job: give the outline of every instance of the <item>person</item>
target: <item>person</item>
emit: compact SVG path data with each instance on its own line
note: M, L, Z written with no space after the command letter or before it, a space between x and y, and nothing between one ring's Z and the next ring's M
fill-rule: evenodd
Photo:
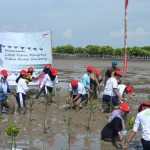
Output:
M124 103L121 103L118 109L113 111L110 116L107 123L104 127L101 132L101 140L103 140L109 142L113 142L117 141L118 136L121 142L122 140L123 142L123 137L122 132L125 125L124 124L124 117L125 119L130 111L129 105L127 103L123 102Z
M42 92L43 91L45 93L44 89L46 88L43 87L42 91L41 91L40 87L43 79L44 79L44 77L49 71L51 67L51 65L50 64L46 64L44 68L40 74L32 80L34 80L34 82L40 81L39 82L39 86L38 84L39 89L39 93L40 91Z
M103 78L103 77L100 79L99 80L100 75L100 71L96 68L94 68L93 73L92 75L91 73L90 83L91 81L91 88L93 91L92 96L90 96L94 99L97 99L98 97L97 91L98 91L99 84L102 82Z
M56 84L58 84L58 80L57 75L58 73L56 68L54 67L52 67L52 68L48 70L48 71L45 75L43 80L42 81L41 85L40 86L41 91L42 90L44 86L46 94L50 93L50 98L48 102L47 102L49 106L52 101L52 95L53 89Z
M114 76L113 76L107 80L105 87L104 86L103 99L102 112L110 111L111 109L111 107L118 106L118 104L122 102L123 100L124 102L124 98L119 94L118 89L118 81L117 81L121 76L122 78L121 72L122 71L118 70L114 72Z
M82 77L81 82L84 86L86 90L86 93L85 95L88 99L89 97L91 92L92 93L93 92L90 87L90 75L93 71L94 67L93 69L93 66L89 65L88 67L87 65L87 73L85 73Z
M120 70L117 66L117 61L112 61L111 65L112 63L112 66L111 67L107 69L105 73L104 85L105 87L107 81L111 76L113 71L114 73L116 70Z
M11 89L9 84L7 80L8 73L7 70L2 70L0 73L0 118L2 117L2 113L1 115L3 107L7 108L8 110L8 112L6 113L10 114L14 114L15 109L15 105L14 103L7 100L8 96L6 95L9 93L11 93L15 95L15 92Z
M33 77L33 72L35 71L33 67L29 67L27 72L28 74L28 75L25 80L26 80L26 82L28 85L30 81L31 83L33 81L35 77Z
M124 145L124 149L127 150L130 142L135 135L141 125L142 129L142 134L141 141L143 148L143 150L150 150L150 102L144 102L139 106L138 111L138 113L135 120L134 125L132 130L128 136L128 137Z
M79 108L80 103L82 103L86 98L85 93L86 95L86 91L84 85L81 83L77 81L79 80L74 80L70 82L72 83L69 84L70 97L71 98L69 98L73 104L73 108L77 110L78 112Z
M17 95L16 93L16 98L18 106L18 110L20 114L25 114L26 112L26 101L25 103L26 99L26 95L29 90L29 89L25 80L25 79L28 75L29 74L25 71L27 70L21 70L20 73L19 77L16 79L17 87L16 86L16 91Z

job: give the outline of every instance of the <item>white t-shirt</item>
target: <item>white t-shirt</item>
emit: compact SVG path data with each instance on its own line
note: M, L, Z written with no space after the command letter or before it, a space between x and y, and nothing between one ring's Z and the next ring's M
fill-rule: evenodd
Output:
M147 141L150 141L150 108L148 108L142 111L137 114L133 128L133 131L136 132L137 132L140 125L142 126L142 138Z
M51 80L48 74L47 73L44 77L44 79L43 79L41 84L40 87L41 89L44 85L50 87L54 87L56 83L57 85L58 82L57 75L56 77L53 82L52 80L51 82Z
M124 90L125 92L126 85L122 84L119 84L118 87L118 91L121 97L122 95L123 97Z
M21 93L26 94L26 93L29 89L27 85L27 84L23 78L20 78L17 84L16 91L17 93Z
M103 95L116 96L113 89L116 88L117 90L118 86L118 83L116 79L117 78L112 77L108 79L105 86L104 90Z
M78 81L78 86L76 90L73 90L73 89L70 83L69 86L69 91L72 91L73 93L73 95L78 95L78 93L84 95L86 94L86 91L84 85L79 82Z

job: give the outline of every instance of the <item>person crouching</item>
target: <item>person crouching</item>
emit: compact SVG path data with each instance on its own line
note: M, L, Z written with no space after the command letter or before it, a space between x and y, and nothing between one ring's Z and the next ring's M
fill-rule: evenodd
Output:
M77 110L79 110L79 107L80 103L81 103L86 99L88 98L84 95L86 95L86 91L84 85L77 81L78 80L73 80L69 85L70 96L70 100L71 100L73 104L73 108Z

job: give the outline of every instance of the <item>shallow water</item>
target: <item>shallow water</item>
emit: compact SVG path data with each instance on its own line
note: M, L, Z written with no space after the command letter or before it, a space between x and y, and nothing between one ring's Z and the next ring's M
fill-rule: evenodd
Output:
M20 126L21 130L17 137L17 148L23 150L50 150L48 149L57 150L105 150L109 149L115 150L116 148L110 143L104 142L100 140L100 133L108 118L108 114L102 114L99 110L95 108L92 121L92 128L91 133L87 129L90 111L89 107L87 106L79 112L75 112L74 110L66 109L66 102L68 95L68 85L70 81L74 79L81 80L82 75L86 72L86 68L88 65L92 65L101 70L102 75L104 75L103 71L107 69L111 64L111 60L98 60L92 59L88 60L76 59L54 59L53 62L54 66L58 69L58 77L60 81L58 86L62 88L60 92L55 92L54 102L48 107L47 116L47 134L43 133L44 114L45 106L43 102L43 97L39 98L34 106L33 111L31 117L33 121L29 122L30 116L29 108L27 114L22 116L18 114L17 109L14 115L8 115L4 113L3 114L0 125L0 150L5 150L10 149L11 145L11 139L6 136L5 131L6 127L10 124L14 123ZM132 114L136 115L138 106L141 101L148 100L148 95L150 95L150 67L149 62L137 61L129 62L129 73L124 77L125 83L129 82L134 88L133 94L129 100L129 104L132 109L131 115ZM140 133L133 140L130 145L130 150L141 150ZM69 133L68 128L64 120L64 116L66 120L71 117L71 128ZM118 61L118 67L123 71L123 61ZM8 98L16 103L14 97L10 95ZM99 105L101 105L101 100L95 102ZM29 100L27 100L27 106L29 107ZM101 94L99 97L101 98ZM103 86L103 84L100 85Z

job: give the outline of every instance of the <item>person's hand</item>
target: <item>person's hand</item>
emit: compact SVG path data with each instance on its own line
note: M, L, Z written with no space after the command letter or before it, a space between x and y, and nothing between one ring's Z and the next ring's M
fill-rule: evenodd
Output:
M126 142L123 146L123 148L124 150L128 150L128 144Z
M121 132L118 132L119 137L120 141L123 141L124 138Z
M92 93L93 93L93 90L89 89L89 92Z

